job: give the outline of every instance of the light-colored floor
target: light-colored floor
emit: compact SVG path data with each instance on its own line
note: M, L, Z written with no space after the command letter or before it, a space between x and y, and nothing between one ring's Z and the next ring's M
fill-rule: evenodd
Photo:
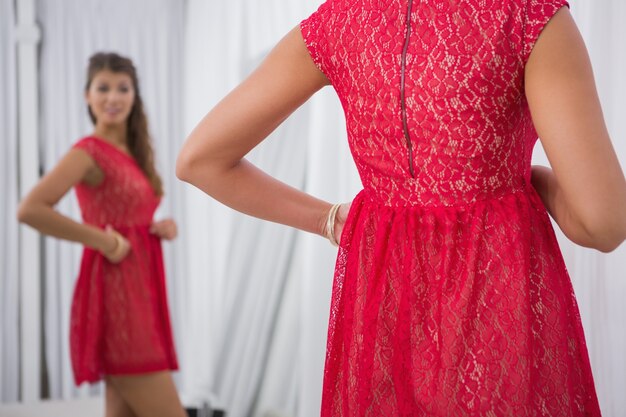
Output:
M47 401L34 403L9 405L0 405L0 417L102 417L104 414L103 398L91 398L69 401Z

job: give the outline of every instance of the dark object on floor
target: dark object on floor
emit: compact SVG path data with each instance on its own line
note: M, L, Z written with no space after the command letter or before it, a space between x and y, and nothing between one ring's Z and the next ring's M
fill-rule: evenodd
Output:
M212 410L207 407L203 408L205 409L199 408L185 408L186 413L190 417L225 417L227 413L223 410L217 409Z

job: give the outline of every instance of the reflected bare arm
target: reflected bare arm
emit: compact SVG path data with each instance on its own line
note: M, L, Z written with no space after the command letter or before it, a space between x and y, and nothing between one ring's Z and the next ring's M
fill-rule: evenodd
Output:
M69 191L72 187L86 178L97 168L94 162L86 152L76 149L71 149L50 172L42 178L21 202L18 209L18 221L27 224L42 233L51 236L81 243L86 246L91 247L105 254L122 255L120 261L128 251L128 247L123 251L117 247L119 243L112 231L105 231L93 226L77 222L57 212L54 207ZM128 242L124 239L121 244L128 246ZM115 262L119 259L109 259Z
M613 250L626 239L626 182L606 128L586 47L568 9L563 7L546 26L535 46L527 64L525 76L526 94L535 126L552 168L533 166L532 181L548 210L567 237L578 244L607 252Z
M206 115L188 137L178 157L176 171L178 178L192 184L219 201L241 212L257 217L291 226L314 233L323 234L325 218L331 205L287 185L269 176L245 160L244 156L271 133L284 120L313 94L329 82L314 64L303 41L300 30L297 26L283 38L249 77L231 92Z

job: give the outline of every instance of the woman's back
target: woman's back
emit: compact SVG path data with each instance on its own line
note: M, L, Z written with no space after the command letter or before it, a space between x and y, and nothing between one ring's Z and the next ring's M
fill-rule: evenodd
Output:
M545 24L566 3L562 1L389 1L328 1L301 25L303 37L314 61L335 87L345 110L351 149L365 188L354 200L342 236L334 284L322 411L322 416L470 416L600 415L574 295L545 208L531 184L531 153L537 138L525 94L525 66L533 46Z
M395 205L446 206L463 204L522 189L530 177L530 157L537 136L533 127L524 93L524 68L531 48L544 25L565 1L552 1L541 4L516 0L502 1L418 1L412 5L405 69L406 117L410 145L406 139L403 127L401 91L402 57L407 31L408 1L332 1L325 3L315 15L302 24L303 35L318 66L327 75L337 92L345 109L350 143L364 185L385 194L378 197L386 204ZM411 162L414 166L414 179L409 171Z

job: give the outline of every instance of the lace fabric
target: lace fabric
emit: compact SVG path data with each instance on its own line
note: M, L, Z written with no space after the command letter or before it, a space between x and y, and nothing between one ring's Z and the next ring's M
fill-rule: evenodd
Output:
M84 222L103 228L110 224L130 241L132 250L120 264L112 264L98 252L89 248L84 249L80 270L74 293L71 314L70 340L71 356L76 384L98 381L104 375L136 374L178 368L168 311L162 252L160 239L148 231L160 199L154 193L149 182L133 159L104 140L94 137L86 137L73 146L88 153L104 173L104 181L96 187L80 183L75 188Z
M524 66L544 25L566 2L562 0L413 0L410 17L408 0L329 0L301 24L302 35L315 63L331 82L344 107L350 147L365 189L354 199L340 244L332 296L321 416L599 416L600 414L575 296L546 211L530 182L531 153L537 138L524 93ZM411 137L412 155L404 133L401 84L403 53L407 33L404 97L407 128Z

